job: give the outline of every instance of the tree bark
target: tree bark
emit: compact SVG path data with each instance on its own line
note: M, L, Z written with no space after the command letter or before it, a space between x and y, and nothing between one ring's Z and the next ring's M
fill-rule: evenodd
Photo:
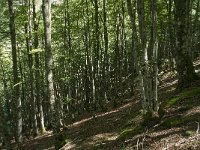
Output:
M144 113L148 112L149 108L149 89L148 72L149 74L148 67L148 63L147 46L147 41L146 34L145 21L144 4L144 0L140 0L142 1L137 1L137 7L139 22L139 27L140 45L139 58L140 62L139 63L139 76L141 84L140 86L141 86L142 101L142 105L144 112Z
M30 78L30 82L31 90L30 88L31 92L30 90L31 96L31 101L30 99L31 107L32 111L30 115L31 115L31 120L32 120L34 136L37 136L38 134L38 129L36 113L36 105L35 88L34 80L33 67L33 58L31 53L32 49L32 24L31 7L31 1L29 0L28 5L28 23L29 24L25 23L25 34L29 35L26 38L27 51L28 59L28 63Z
M104 56L103 67L102 76L103 84L102 89L103 87L102 91L103 89L103 97L106 101L107 100L108 92L108 85L107 81L108 82L107 78L108 70L108 46L109 46L108 42L108 38L107 23L107 17L106 8L107 0L103 0L103 21L104 37Z
M44 27L45 45L45 60L47 80L47 86L48 97L50 105L50 112L49 116L50 120L50 126L53 130L55 134L56 134L60 132L60 117L58 107L58 103L55 98L54 89L53 70L53 56L51 42L51 0L43 0L43 11Z
M176 37L176 46L175 57L177 69L178 77L178 84L177 89L180 90L181 90L191 85L192 82L198 79L198 77L196 73L195 72L193 64L191 58L188 43L187 45L189 39L187 39L189 33L189 29L187 27L187 18L189 11L187 11L188 3L189 5L189 0L174 0L175 6L175 17Z
M13 67L12 65L13 71L13 91L13 100L15 101L16 105L16 114L17 114L16 118L17 126L16 124L17 135L17 139L18 143L21 143L22 141L22 122L21 105L20 88L20 79L18 73L18 63L17 56L16 39L15 21L15 18L13 6L13 0L8 0L8 5L10 18L10 22L9 24L11 40L12 52L12 57Z
M151 100L150 110L153 112L158 112L158 94L157 96L158 88L157 90L158 82L158 66L157 61L158 51L158 47L157 30L157 0L151 0L151 12L152 30L152 47L151 66L149 67L152 67L151 72L151 79L150 81L152 85L151 88L151 95L150 102Z
M40 62L39 53L35 53L35 69L36 67L35 76L35 80L36 96L36 100L38 104L39 119L40 131L43 133L45 130L44 122L44 118L42 102L42 98L40 94L40 90L41 88L40 83L41 85L40 80L40 76L41 78L40 71ZM33 0L33 15L34 31L34 48L37 49L38 49L39 44L38 33L38 27L36 11L35 0Z

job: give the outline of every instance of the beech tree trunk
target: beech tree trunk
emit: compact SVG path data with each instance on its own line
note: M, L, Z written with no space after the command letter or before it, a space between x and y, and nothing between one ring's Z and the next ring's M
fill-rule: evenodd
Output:
M175 17L176 37L176 42L175 57L177 69L178 77L178 84L177 89L181 90L189 86L190 86L190 84L198 78L197 74L195 72L191 58L190 52L189 49L190 49L188 43L187 45L189 39L187 38L189 33L189 29L187 27L187 18L189 11L187 11L188 6L186 5L189 5L189 0L174 0L175 6Z
M25 23L25 34L29 35L26 38L27 51L28 59L29 74L30 86L30 93L31 97L30 102L32 111L31 114L30 114L33 126L34 137L35 136L39 135L38 134L38 129L36 113L36 108L35 85L34 81L33 66L33 58L31 53L32 49L32 24L31 7L31 1L29 0L28 3L28 23L29 24Z
M140 62L139 67L139 76L141 84L140 87L141 85L142 105L145 114L148 110L149 103L149 99L148 90L149 90L148 85L148 64L147 47L147 42L146 33L145 24L144 7L144 0L140 0L142 1L137 1L137 7L139 22L139 28L140 46L139 57Z
M152 48L151 64L150 68L151 66L151 78L150 83L152 84L151 87L151 91L150 104L150 111L155 112L159 111L158 110L158 98L157 94L158 78L158 66L157 62L158 48L157 29L157 0L151 0L151 12L152 30Z
M45 130L44 122L44 118L42 102L42 96L40 94L40 90L41 88L40 83L41 85L40 80L40 76L41 78L40 71L40 62L39 53L35 53L35 70L36 68L35 74L35 78L36 82L35 80L36 96L36 101L38 104L39 119L40 131L43 133ZM38 27L36 11L35 0L33 0L33 15L34 31L34 48L37 49L39 44L38 33Z
M140 58L140 64L139 73L141 84L141 93L143 97L142 100L142 104L144 112L144 114L149 113L153 113L158 111L157 87L158 66L157 65L157 51L158 47L157 34L157 15L156 4L156 0L151 0L150 4L151 8L151 38L147 43L147 38L146 29L144 25L145 24L144 5L144 0L140 0L142 1L138 1L138 12L139 24L140 44L140 48L141 50L139 54ZM146 47L151 46L148 48Z
M47 80L47 85L48 97L50 105L50 112L49 116L50 120L50 126L53 130L55 134L59 133L60 131L60 116L58 108L58 101L56 101L54 91L53 71L53 57L51 43L51 0L43 0L43 9L44 27L45 46L45 60Z
M8 4L10 19L10 24L9 24L11 40L12 52L12 57L13 67L12 65L13 71L13 98L16 108L16 121L17 139L18 143L21 143L22 141L22 122L21 105L20 88L20 79L18 73L18 63L17 56L16 39L15 21L15 19L13 5L13 0L8 0Z

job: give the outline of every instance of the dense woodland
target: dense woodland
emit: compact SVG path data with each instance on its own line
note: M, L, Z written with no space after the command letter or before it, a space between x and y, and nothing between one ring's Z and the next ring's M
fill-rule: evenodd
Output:
M200 13L200 0L194 0L84 0L0 0L0 42L0 135L7 149L12 149L12 142L17 143L20 150L20 144L24 142L24 137L31 136L35 137L47 131L52 130L55 137L55 145L57 150L59 146L56 141L60 139L60 134L67 125L76 121L79 115L90 114L95 119L96 112L104 112L108 111L109 107L115 108L124 103L126 99L139 95L139 99L142 110L142 114L155 118L160 116L159 111L160 102L158 96L158 85L161 84L160 75L170 72L174 72L177 76L178 82L176 86L176 91L181 91L192 86L192 84L200 78L195 71L193 61L199 57L200 51Z

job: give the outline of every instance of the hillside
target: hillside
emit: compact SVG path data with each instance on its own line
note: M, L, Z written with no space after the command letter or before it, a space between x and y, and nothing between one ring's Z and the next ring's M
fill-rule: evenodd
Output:
M184 150L189 149L200 149L200 134L199 129L200 117L200 81L192 83L192 87L188 88L181 92L176 91L175 89L177 82L175 73L168 73L170 72L160 75L159 96L160 104L159 117L151 119L146 116L144 121L141 111L140 101L139 95L134 95L131 99L127 99L125 103L115 109L111 109L103 113L96 113L95 117L88 114L80 117L79 121L70 124L65 128L60 136L62 140L60 144L64 145L60 150L87 150L91 149L98 150L96 149L110 150L127 149L125 150L140 149L160 150L167 149L171 150L178 149ZM35 138L32 138L23 143L22 147L19 149L30 150L41 150L45 149L54 150L52 132L46 132L46 133ZM200 64L197 60L195 63L196 72L200 73ZM15 147L16 150L16 145L12 145Z
M200 5L200 0L168 0L164 1L158 0L125 0L119 1L111 0L12 0L0 1L0 15L0 64L0 149L15 150L43 150L47 149L76 150L98 149L102 150L141 149L149 150L166 149L200 149L199 142L200 119L199 115L200 109L200 21L199 17Z

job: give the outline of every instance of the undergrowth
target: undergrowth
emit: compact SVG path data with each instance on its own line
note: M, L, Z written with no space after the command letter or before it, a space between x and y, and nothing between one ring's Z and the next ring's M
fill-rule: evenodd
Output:
M165 107L167 108L177 104L177 102L183 99L192 97L196 95L200 94L200 88L198 87L199 88L195 88L185 91L171 99L167 100L166 103Z
M200 88L194 88L185 91L166 101L164 105L159 109L162 110L163 110L163 112L159 112L159 116L160 114L161 118L153 118L148 115L143 116L142 114L135 114L133 118L128 121L125 125L118 138L117 139L118 141L122 141L129 138L134 136L142 132L146 127L150 128L153 126L151 125L159 124L160 127L170 128L174 127L178 127L188 123L190 122L194 122L199 120L197 116L196 115L190 116L183 116L176 114L173 115L173 116L163 119L162 118L162 117L164 113L164 109L177 105L179 101L184 100L182 99L187 99L199 94L200 92ZM177 108L177 111L180 112L184 112L192 108L194 106L191 104L185 104ZM141 117L140 121L136 121L138 117L139 116ZM194 133L187 132L187 134L192 134Z

